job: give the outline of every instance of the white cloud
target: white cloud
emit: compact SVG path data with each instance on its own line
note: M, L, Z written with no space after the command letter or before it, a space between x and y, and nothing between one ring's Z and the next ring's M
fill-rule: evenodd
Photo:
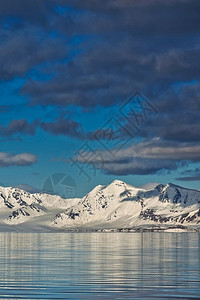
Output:
M0 152L0 167L15 166L28 166L36 162L37 160L37 156L30 153L11 154L4 152Z

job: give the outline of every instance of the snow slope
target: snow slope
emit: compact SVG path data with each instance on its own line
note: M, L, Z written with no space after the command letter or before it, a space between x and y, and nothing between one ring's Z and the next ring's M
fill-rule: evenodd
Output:
M100 185L96 187L82 199L78 198L74 199L62 199L61 197L41 193L31 194L22 190L14 188L6 188L0 187L0 229L3 230L12 228L12 230L66 230L70 229L82 230L86 229L95 230L116 230L126 229L130 230L136 228L163 227L167 229L180 226L200 228L200 191L196 190L187 189L170 183L166 185L159 184L155 187L138 188L127 184L119 180L115 180L110 184L106 186Z

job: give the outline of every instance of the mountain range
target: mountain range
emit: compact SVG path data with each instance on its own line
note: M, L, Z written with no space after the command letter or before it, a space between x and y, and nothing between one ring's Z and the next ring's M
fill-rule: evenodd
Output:
M166 185L160 184L135 187L119 180L115 180L110 184L105 186L99 185L82 198L63 199L59 196L42 193L36 193L32 194L17 188L7 187L0 187L0 231L66 231L148 231L163 230L167 231L174 230L189 230L200 231L200 191L181 187L170 183Z

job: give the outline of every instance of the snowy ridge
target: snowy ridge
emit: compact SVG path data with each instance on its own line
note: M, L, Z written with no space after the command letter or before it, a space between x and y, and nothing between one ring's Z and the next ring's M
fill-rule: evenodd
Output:
M59 196L42 193L31 194L31 193L21 190L21 189L9 187L7 188L0 187L0 218L1 222L12 225L13 224L18 224L26 222L35 217L48 214L48 212L55 208L64 209L71 205L70 199L68 200L63 199ZM74 203L76 202L76 199L73 199Z
M70 199L63 199L57 196L40 193L32 194L16 188L0 188L0 227L8 226L12 228L35 230L36 228L52 230L82 230L86 229L95 230L131 230L135 228L147 228L152 227L168 229L174 227L187 227L200 228L200 191L184 188L170 183L166 185L159 184L154 187L139 188L129 185L122 181L116 180L107 186L97 185L92 191L82 198Z

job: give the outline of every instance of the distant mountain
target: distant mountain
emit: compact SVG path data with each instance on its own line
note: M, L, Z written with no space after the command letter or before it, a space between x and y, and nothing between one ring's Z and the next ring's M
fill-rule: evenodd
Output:
M200 191L184 188L170 183L166 185L159 184L153 187L138 188L130 185L118 180L116 180L106 186L99 185L82 198L70 199L62 199L61 197L40 193L31 194L22 190L15 188L0 188L0 230L26 230L30 231L39 230L118 230L155 230L174 228L188 228L196 230L200 229Z
M32 194L18 188L6 187L0 187L0 229L5 227L4 224L11 225L16 225L24 223L27 226L30 222L34 220L39 224L43 225L43 218L47 217L53 215L54 216L57 212L62 211L66 209L72 205L71 199L63 199L59 196L42 193L36 193ZM78 199L73 199L73 204L75 204ZM35 227L33 222L30 228ZM50 220L46 222L47 227Z
M139 188L147 190L152 189L153 189L158 185L161 183L147 183L145 184L144 184L140 186L139 187Z

